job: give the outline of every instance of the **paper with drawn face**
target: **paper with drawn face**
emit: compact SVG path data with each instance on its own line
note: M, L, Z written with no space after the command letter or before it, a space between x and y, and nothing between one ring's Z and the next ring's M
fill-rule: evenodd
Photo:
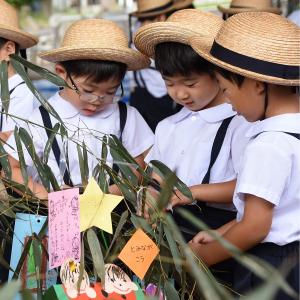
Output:
M79 207L79 189L77 188L49 193L48 197L49 221L49 269L55 268L63 264L63 263L68 257L78 261L80 258L80 230Z

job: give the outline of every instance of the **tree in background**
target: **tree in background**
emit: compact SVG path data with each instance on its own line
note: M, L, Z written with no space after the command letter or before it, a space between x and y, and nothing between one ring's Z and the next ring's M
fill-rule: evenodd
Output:
M29 5L34 1L32 0L7 0L7 2L13 5L18 8L19 8L24 5Z

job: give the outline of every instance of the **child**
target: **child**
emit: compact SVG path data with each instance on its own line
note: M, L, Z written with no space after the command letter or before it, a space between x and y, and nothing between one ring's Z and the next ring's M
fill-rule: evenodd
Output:
M40 55L43 59L56 63L55 68L57 74L66 81L69 87L65 88L49 99L49 104L53 107L64 123L68 131L68 139L64 144L61 138L56 139L49 157L48 164L60 185L81 185L81 179L77 148L77 142L80 146L84 142L88 152L89 177L97 163L97 158L101 158L102 140L103 134L114 134L121 138L123 145L142 167L144 155L153 143L153 134L138 112L133 108L129 106L119 110L117 102L121 97L119 90L123 78L127 69L134 70L149 66L149 60L137 51L128 48L128 41L123 31L113 22L100 19L88 19L74 22L66 32L60 48L45 52ZM43 157L45 146L47 142L49 133L42 127L51 128L58 121L41 107L34 112L29 121L42 126L28 125L32 136L34 147L39 157ZM18 156L15 150L6 147L12 168L12 179L17 182L23 182ZM44 187L31 179L28 186L41 199L47 199L47 193ZM62 160L68 155L69 164L68 172L60 171L65 165ZM25 160L29 168L34 166L26 150L24 152ZM13 135L7 142L16 149ZM114 185L110 187L110 193L120 193ZM123 129L120 120L125 112L125 117Z
M274 266L277 270L283 267L289 267L288 261L294 260L294 264L299 261L300 217L300 187L299 183L300 165L300 113L299 100L300 32L299 27L280 16L269 13L240 13L228 19L221 28L210 50L200 39L194 39L192 46L201 56L220 67L217 71L217 77L221 88L237 112L251 122L256 122L247 134L251 139L245 150L242 166L238 176L233 201L237 210L237 219L217 229L217 233L242 250L257 256ZM230 253L205 232L199 232L190 245L195 252L207 265L212 265L230 257ZM241 293L251 290L261 282L249 271L237 266L235 271L236 275L235 289ZM292 268L287 279L291 286L299 293L299 263ZM281 291L276 295L276 299L292 299Z
M218 5L219 12L220 11L223 15L223 19L225 20L231 16L238 13L245 12L255 11L258 12L270 12L278 14L281 14L281 10L277 7L273 6L272 1L270 0L232 0L230 4L229 8L223 7L222 5Z
M16 74L11 64L8 64L8 83L10 98L10 102L7 116L1 101L0 136L3 141L6 141L16 125L21 125L21 120L17 118L27 119L31 115L34 109L35 98L20 76ZM20 29L18 23L18 18L16 10L4 0L0 0L0 61L6 60L5 61L9 62L9 54L18 54L19 50L29 48L37 44L38 38Z
M244 118L237 116L230 105L225 103L225 98L217 83L212 65L198 56L189 45L190 38L198 33L202 35L203 41L207 47L211 46L213 39L223 22L219 17L210 13L205 13L195 9L188 9L179 11L170 16L167 21L145 26L138 31L135 37L135 45L140 51L148 56L154 56L157 69L161 72L166 84L169 94L174 101L184 106L182 110L173 116L167 118L159 123L155 133L155 142L146 159L147 164L152 160L159 160L169 167L190 188L194 198L202 207L200 211L198 205L186 205L192 203L177 191L177 197L171 199L172 206L182 205L198 218L202 218L209 226L216 228L235 218L235 212L231 203L235 184L236 175L239 165L239 159L248 140L243 136L248 124ZM185 238L188 242L198 230L178 214L174 208L173 215ZM160 183L162 179L156 173L152 177ZM146 208L144 217L148 218L148 212ZM204 201L207 205L201 205ZM232 280L226 279L227 283Z
M153 60L150 67L136 72L133 72L132 77L133 86L134 88L130 98L130 104L136 108L141 113L145 120L153 131L154 132L157 125L160 121L169 116L174 114L180 110L181 106L176 105L172 100L168 94L163 80L160 73L155 68ZM138 9L129 15L129 26L131 30L131 21L132 17L136 17L139 21L137 23L139 27L160 21L160 22L165 21L168 15L177 10L192 6L192 0L179 0L175 1L163 0L154 1L144 0L138 0L137 5Z

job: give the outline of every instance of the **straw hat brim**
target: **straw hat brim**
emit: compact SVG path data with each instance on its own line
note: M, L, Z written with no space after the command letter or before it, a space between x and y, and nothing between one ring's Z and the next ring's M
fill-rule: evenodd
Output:
M33 35L30 34L16 28L5 25L0 24L0 37L16 42L20 47L22 49L30 48L38 43L38 38Z
M270 76L243 69L230 64L224 62L216 58L210 54L211 47L203 44L203 41L197 37L191 39L190 43L193 49L202 57L208 61L220 67L237 74L250 78L260 81L269 83L273 84L291 86L300 86L300 79L284 79Z
M184 26L177 22L172 22L166 21L164 22L158 22L151 24L146 25L140 28L136 33L134 37L134 43L137 49L144 54L149 57L154 57L155 49L155 45L165 42L176 42L185 44L189 44L191 37L196 34L199 36L201 33L194 31L190 28ZM205 37L203 37L201 42L204 42Z
M174 6L175 10L178 10L186 8L193 4L194 0L187 0L183 1L179 1L176 3L175 1Z
M257 8L236 8L224 7L220 5L218 5L218 9L223 13L228 14L235 14L245 12L268 12L277 14L281 14L282 10L276 7Z
M150 61L147 57L136 51L129 48L91 48L92 47L84 48L80 48L72 46L66 46L54 50L42 52L39 56L43 59L52 62L58 62L72 60L90 59L95 60L114 61L123 63L127 65L127 70L137 70L149 67Z
M137 11L130 13L130 17L131 16L139 18L142 18L158 16L158 15L165 14L169 12L171 12L175 10L175 8L174 4L166 8L161 10L157 10L152 12L141 12Z

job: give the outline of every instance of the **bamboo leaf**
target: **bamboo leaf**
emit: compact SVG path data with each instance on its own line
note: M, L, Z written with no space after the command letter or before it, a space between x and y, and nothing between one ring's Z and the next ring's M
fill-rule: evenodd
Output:
M163 184L162 189L157 200L157 207L159 211L160 211L164 210L167 206L169 202L169 200L173 193L173 188L176 181L176 177L175 174L170 174L166 179L164 183Z
M153 160L149 162L152 167L154 172L158 174L159 176L163 178L167 178L173 174L174 174L166 165L161 162L157 160ZM177 177L176 176L176 181L174 185L177 189L187 197L192 200L193 200L193 198L191 192L187 186Z
M8 155L4 148L2 144L2 142L0 142L0 163L5 174L6 178L11 179L12 173L10 164L8 159Z
M13 300L18 293L21 287L21 282L19 281L13 280L8 282L3 286L1 287L0 292L0 299L7 300Z
M180 263L178 262L182 260L179 250L175 241L169 229L165 224L163 227L168 243L170 247L170 250L172 254L174 261L175 267L178 273L181 275L182 271L182 268Z
M176 300L180 300L178 293L175 288L173 284L168 280L165 282L164 289L166 294L166 298L169 299Z
M107 258L111 250L113 245L121 232L122 229L127 220L128 216L128 212L127 210L122 213L121 217L114 234L113 238L107 251L105 256L105 260Z
M35 238L34 237L32 242L33 252L33 256L35 267L35 273L37 285L37 297L38 299L42 299L42 282L41 273L42 255L42 251L40 246L40 242Z
M101 284L105 284L105 272L104 261L99 241L93 229L89 229L87 232L87 238L89 246L92 256L94 266L96 270L98 276L101 280Z
M85 257L84 259L85 255L84 246L84 242L83 238L84 238L82 235L81 246L81 254L80 261L79 272L79 276L77 284L77 289L78 293L79 293L82 280L84 275L85 267Z
M28 177L27 168L24 157L23 150L20 137L19 135L19 131L17 127L15 127L14 132L15 139L19 160L21 172L24 182L25 187L27 188L28 186Z
M11 60L13 60L17 61L23 65L24 66L30 69L41 76L43 78L49 81L57 86L62 87L68 87L67 83L60 77L47 69L41 67L32 63L27 60L24 59L20 56L15 54L11 54L10 56Z
M8 83L8 66L7 61L3 60L1 62L0 68L1 66L1 94L2 108L3 108L5 113L8 113L9 105L10 101L10 97Z
M42 162L47 165L50 152L52 149L53 142L57 135L60 128L60 124L58 123L56 123L52 130L51 134L45 145L44 149Z
M22 78L30 90L40 103L45 107L48 112L56 118L59 122L63 124L62 120L50 104L44 98L38 90L36 89L25 71L23 66L17 61L13 59L12 58L11 63L12 65L15 70Z
M85 145L84 141L82 146L78 144L77 145L77 149L79 164L80 168L81 180L83 186L86 187L88 182L88 175L86 172L86 170L87 160L85 160L84 149ZM81 150L82 147L82 152Z

